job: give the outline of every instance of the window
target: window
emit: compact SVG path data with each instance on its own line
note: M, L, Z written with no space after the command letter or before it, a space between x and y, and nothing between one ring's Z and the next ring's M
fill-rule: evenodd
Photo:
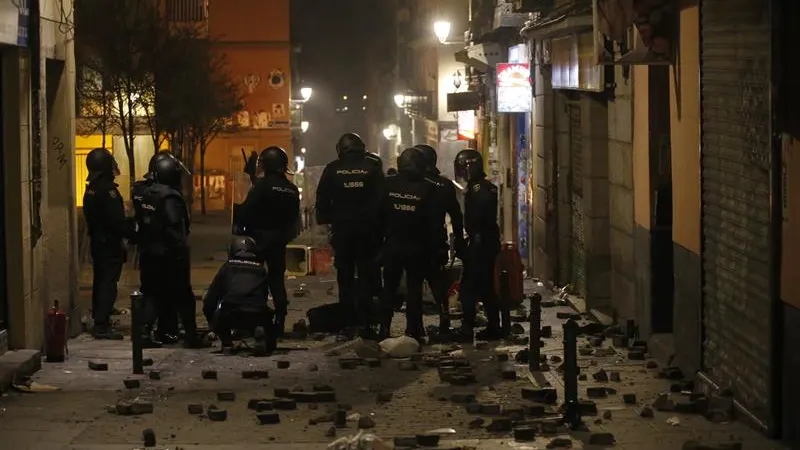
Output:
M174 22L201 22L206 20L208 16L207 4L207 0L167 0L166 5L166 15L168 20Z

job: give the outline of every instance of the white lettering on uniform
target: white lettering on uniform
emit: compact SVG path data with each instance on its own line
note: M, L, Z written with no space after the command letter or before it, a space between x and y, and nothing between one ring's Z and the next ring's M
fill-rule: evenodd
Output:
M412 194L405 194L397 192L389 192L389 196L393 198L409 200L419 201L422 199Z
M364 187L364 183L360 181L355 181L351 182L345 182L344 185L345 188L360 188Z
M149 204L143 203L142 206L143 209L151 211L156 211L156 207Z
M292 189L280 187L278 186L273 186L272 189L274 191L286 194L294 194L294 192Z
M411 205L394 203L393 206L395 210L409 212L415 212L416 210L416 205Z
M341 169L336 171L336 174L341 175L366 175L369 173L365 170L359 169L351 169L353 170L345 169Z

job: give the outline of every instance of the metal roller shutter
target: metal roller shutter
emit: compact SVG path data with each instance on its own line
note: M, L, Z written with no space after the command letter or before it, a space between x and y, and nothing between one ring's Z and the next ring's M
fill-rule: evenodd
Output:
M576 292L581 296L586 297L586 262L583 217L583 149L582 142L581 109L579 104L571 104L569 107L571 171L571 191L572 227L571 270L570 279Z
M731 387L738 400L754 415L765 422L769 420L770 329L769 264L768 228L769 224L770 78L770 22L767 2L760 0L702 0L701 6L702 207L703 221L703 322L705 335L703 351L703 369L718 385Z

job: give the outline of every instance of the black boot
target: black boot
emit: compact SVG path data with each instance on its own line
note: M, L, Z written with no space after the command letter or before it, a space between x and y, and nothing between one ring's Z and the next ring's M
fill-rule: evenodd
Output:
M275 329L274 333L275 337L280 338L284 337L285 331L285 326L286 314L279 314L275 316L275 321L274 323Z
M123 334L119 332L110 326L103 324L96 324L93 331L93 338L100 340L123 340L124 338Z

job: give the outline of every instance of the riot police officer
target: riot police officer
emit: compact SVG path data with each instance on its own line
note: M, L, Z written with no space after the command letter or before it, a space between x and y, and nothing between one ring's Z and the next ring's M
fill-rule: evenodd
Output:
M464 149L457 154L454 163L456 177L466 181L464 221L468 240L465 246L459 243L457 250L464 264L460 289L460 300L463 312L462 326L456 336L459 340L472 341L478 297L483 302L487 317L487 328L478 334L478 339L485 340L500 339L503 335L500 325L500 311L494 287L494 267L496 258L500 250L500 234L497 220L498 214L498 188L487 179L483 169L483 160L481 154L473 149Z
M366 150L363 140L355 133L347 133L340 138L336 146L338 158L326 166L321 176L317 190L316 207L316 219L318 224L331 225L332 237L331 242L334 252L340 303L347 311L351 311L354 322L366 332L372 323L371 299L375 283L375 260L378 251L380 210L384 196L384 178L380 159Z
M274 311L265 303L269 293L269 281L267 271L256 254L258 250L255 240L246 236L236 236L228 247L228 261L222 265L210 285L204 300L203 312L211 328L220 338L223 348L232 346L231 332L237 330L252 331L256 340L256 354L270 353L275 347L275 336L273 320Z
M269 289L275 305L275 334L280 335L284 332L288 303L284 277L286 269L286 245L299 234L300 218L300 203L299 190L286 176L292 174L289 168L289 159L285 150L276 146L271 146L262 151L258 157L258 168L263 174L249 193L241 207L241 217L238 227L244 235L252 237L257 245L256 255L267 267Z
M436 186L435 202L437 215L440 228L438 246L430 265L426 278L440 310L439 330L440 334L446 334L450 332L450 324L448 298L448 280L445 266L449 259L450 246L448 236L445 215L449 216L453 232L456 247L463 247L463 215L458 201L456 188L452 181L441 174L437 167L437 151L432 147L424 143L414 146L421 151L425 161L425 169L426 179Z
M173 154L154 160L152 173L153 183L146 189L140 205L142 213L138 235L141 269L146 275L146 289L150 290L158 305L158 336L165 341L174 340L178 334L178 324L176 318L180 318L185 332L184 344L188 347L201 347L196 332L195 301L191 283L190 249L189 244L190 220L186 203L181 192L183 172L188 172Z
M92 299L92 311L94 323L93 336L98 339L122 339L122 335L112 329L110 320L118 293L117 284L120 278L123 265L127 258L124 238L132 236L131 224L125 216L123 201L114 179L120 173L117 163L110 152L103 148L96 148L87 155L86 165L88 172L87 185L83 199L83 209L90 242L93 272Z
M438 250L440 221L435 206L436 186L425 179L425 161L422 152L416 148L410 148L403 151L398 158L398 174L387 178L383 210L384 236L381 254L381 261L384 265L384 286L379 337L384 338L388 337L394 308L394 297L403 274L405 273L407 288L406 299L406 334L420 342L425 333L422 318L422 286L432 254Z
M143 344L145 348L155 348L160 346L162 339L169 343L177 342L177 336L161 333L156 340L153 331L158 312L158 305L155 298L153 281L158 279L154 277L153 269L158 266L148 261L149 254L138 251L140 280L140 290L144 297L144 309ZM153 180L155 168L159 162L171 156L170 151L161 151L152 156L149 162L148 171L141 180L136 181L131 190L132 201L136 226L137 231L144 227L143 221L146 215L142 205L149 188L156 182ZM177 322L177 317L169 322Z

